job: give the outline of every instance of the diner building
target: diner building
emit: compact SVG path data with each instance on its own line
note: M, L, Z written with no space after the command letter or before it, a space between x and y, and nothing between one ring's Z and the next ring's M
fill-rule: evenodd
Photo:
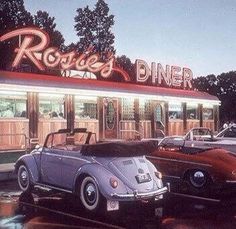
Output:
M85 127L89 131L95 132L99 140L129 139L142 138L151 138L160 137L163 133L166 135L183 135L190 129L194 127L208 127L217 132L219 125L219 99L206 93L194 90L189 90L137 84L126 82L112 82L103 80L66 77L19 72L0 71L0 150L13 149L21 149L26 148L37 142L42 145L47 134L63 128L67 128L71 129L81 127Z
M96 133L98 140L130 139L141 138L154 138L166 135L183 135L190 129L194 127L208 127L214 131L218 131L219 121L219 108L220 102L217 97L193 89L192 83L193 75L191 69L166 65L165 68L159 63L152 62L150 67L144 60L135 60L135 80L123 69L117 65L113 55L108 55L105 61L99 53L94 53L92 45L83 53L79 53L75 50L66 53L60 51L55 47L47 47L50 43L50 37L46 32L38 28L27 27L16 29L0 36L0 42L9 42L13 39L18 39L19 41L12 56L11 71L0 71L0 150L13 149L25 149L37 143L42 145L47 134L62 129L87 128L87 130ZM24 71L24 66L27 66L42 74L31 73ZM114 74L118 74L121 82L114 82ZM57 75L44 74L53 71L57 72Z

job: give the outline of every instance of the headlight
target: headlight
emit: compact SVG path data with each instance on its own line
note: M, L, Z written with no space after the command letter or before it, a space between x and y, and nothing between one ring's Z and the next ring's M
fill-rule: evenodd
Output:
M118 184L118 182L115 178L111 177L113 178L110 178L110 184L112 187L113 188L117 188Z
M162 173L158 171L155 171L155 174L157 178L162 179Z

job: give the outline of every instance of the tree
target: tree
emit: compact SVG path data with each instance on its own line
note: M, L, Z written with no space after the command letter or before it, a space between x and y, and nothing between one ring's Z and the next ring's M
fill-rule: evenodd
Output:
M87 50L88 49L90 45L94 43L94 38L93 34L94 26L94 17L91 10L90 10L88 6L83 9L81 8L77 9L77 16L75 17L75 21L76 23L74 27L77 32L77 36L79 37L79 41L77 44L77 48L79 52L83 52Z
M123 70L127 72L130 78L130 81L134 83L136 82L135 75L135 66L131 61L126 55L117 56L117 57L115 61L115 66L116 66L123 69ZM118 73L114 72L113 71L112 79L114 79L114 81L122 81L122 77L120 77Z
M23 0L1 0L0 5L0 29L1 33L4 32L4 33L13 29L18 28L29 25L31 25L33 21L33 19L30 13L25 9Z
M218 81L218 85L219 89L218 95L221 102L220 111L220 116L221 120L225 122L228 121L236 121L236 109L235 111L236 103L236 71L231 71L227 73L223 73L218 76L217 77Z
M0 5L0 35L2 35L14 29L19 28L33 24L33 18L29 12L25 9L23 0L1 0ZM11 64L14 57L14 50L17 46L19 41L18 42L18 38L16 38L9 41L1 42L0 45L0 68L6 70L11 68L10 65Z
M87 5L84 9L80 8L76 10L77 14L75 17L75 29L79 38L79 42L77 44L77 48L79 52L83 52L87 50L89 46L93 45L95 52L100 54L102 60L106 60L109 57L108 54L115 54L115 50L113 45L114 43L114 36L112 32L111 33L111 28L114 24L114 15L109 15L109 8L107 4L106 4L104 0L98 0L95 6L95 10L90 10Z
M44 11L37 11L36 15L34 15L34 25L42 29L47 32L50 38L50 42L49 46L58 47L61 51L64 47L64 41L65 41L61 33L57 30L56 29L56 23L54 22L55 18L54 17L50 17L48 13Z
M105 0L98 0L98 2L96 3L94 12L95 16L95 43L95 47L98 52L99 52L103 59L106 58L107 53L110 53L115 54L115 51L113 46L115 37L111 31L111 28L114 24L114 15L108 15L109 11L109 7L108 6L104 1Z
M194 87L198 89L199 91L203 91L213 95L217 96L221 102L220 111L220 116L221 124L222 124L227 121L236 121L236 109L235 111L236 103L236 71L231 71L227 73L223 73L217 76L213 75L209 75L205 77L199 77L195 79L194 80Z
M194 88L196 88L201 91L203 91L216 96L218 95L218 90L219 92L218 85L218 81L217 77L213 74L207 76L206 77L202 76L195 79L193 81Z

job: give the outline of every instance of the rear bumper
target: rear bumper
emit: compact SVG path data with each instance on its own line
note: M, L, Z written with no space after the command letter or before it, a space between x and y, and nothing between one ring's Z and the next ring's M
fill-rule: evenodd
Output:
M111 196L114 198L122 200L145 200L153 198L157 198L169 191L169 185L167 185L167 186L154 191L142 193L135 191L133 193L125 194L112 193Z

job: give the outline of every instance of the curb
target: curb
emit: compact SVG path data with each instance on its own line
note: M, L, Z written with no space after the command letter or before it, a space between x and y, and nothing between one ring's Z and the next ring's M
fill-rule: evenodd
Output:
M12 171L13 172L1 172L0 175L0 181L4 181L13 180L17 178L16 174Z
M16 179L17 177L17 176L14 172L14 163L9 163L7 164L0 164L0 181L4 181Z

